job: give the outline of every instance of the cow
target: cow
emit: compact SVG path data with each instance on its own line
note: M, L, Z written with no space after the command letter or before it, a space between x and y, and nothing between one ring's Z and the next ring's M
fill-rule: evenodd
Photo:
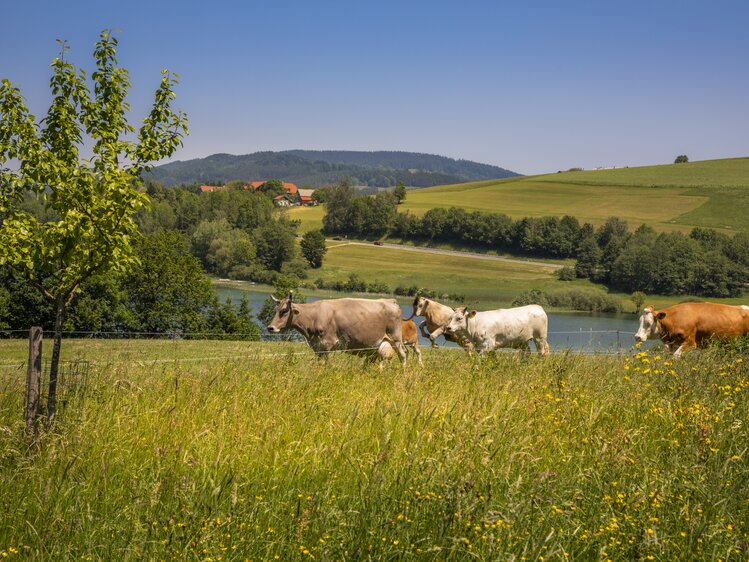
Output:
M482 354L490 352L500 348L518 348L523 350L526 355L530 353L529 341L533 340L539 356L546 356L549 352L549 346L547 342L548 324L548 316L542 307L538 305L528 305L520 307L479 312L475 310L456 309L445 328L445 334L458 335L468 338Z
M293 302L293 293L281 300L271 297L278 304L273 318L267 328L270 333L278 333L293 329L301 334L315 353L327 358L333 350L342 350L384 360L392 357L394 347L405 368L406 360L406 352L402 339L402 311L395 299L372 299L348 298L321 300L305 304Z
M660 338L677 359L684 353L698 347L703 347L710 338L727 338L749 334L749 306L735 306L713 303L704 302L700 303L681 303L657 311L651 306L645 308L639 320L639 327L634 336L638 343L643 342L650 338Z
M417 356L419 365L423 366L421 353L416 325L411 319L402 319L402 339L403 343L406 348L412 348Z
M415 316L422 316L426 319L420 323L419 328L423 336L429 339L433 348L438 347L435 340L442 334L447 341L453 341L459 345L470 355L473 345L469 339L461 335L444 333L446 326L456 309L450 307L422 296L416 296L413 305L413 312L409 318L409 320ZM464 306L457 310L465 310Z

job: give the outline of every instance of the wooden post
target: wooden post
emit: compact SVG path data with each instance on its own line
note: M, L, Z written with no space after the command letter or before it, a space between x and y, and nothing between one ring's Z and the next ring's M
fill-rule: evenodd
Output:
M41 386L42 356L42 349L43 331L42 327L31 327L29 335L29 349L28 366L26 390L26 408L25 412L26 430L28 435L36 436L38 432L38 421L40 390Z

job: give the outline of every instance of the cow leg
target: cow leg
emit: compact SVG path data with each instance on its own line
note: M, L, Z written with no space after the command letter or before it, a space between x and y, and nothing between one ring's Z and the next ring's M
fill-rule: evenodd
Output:
M696 344L694 340L686 339L678 348L674 353L674 358L680 358L683 353L690 351L696 348Z
M542 357L550 353L550 349L547 340L544 338L539 337L533 339L538 355Z
M429 337L431 343L431 347L435 348L439 347L436 343L436 338L443 334L444 330L444 327L440 327L429 335L428 337Z
M412 347L414 351L417 356L419 365L421 367L423 367L423 364L422 357L420 349L420 346L418 342L414 343Z
M531 354L530 342L534 340L530 339L526 341L520 346L521 350L520 352L521 358L524 361L529 359Z
M403 368L405 369L407 362L407 352L405 347L402 341L395 341L395 348L402 362Z
M423 337L425 338L429 338L431 336L430 335L427 330L427 324L426 320L425 320L420 323L419 328Z

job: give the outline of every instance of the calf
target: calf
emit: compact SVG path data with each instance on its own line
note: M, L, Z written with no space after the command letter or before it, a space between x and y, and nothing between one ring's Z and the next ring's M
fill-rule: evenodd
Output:
M413 349L418 359L419 366L423 366L422 358L421 354L416 325L411 319L404 319L402 322L402 335L403 343L407 350L409 348Z

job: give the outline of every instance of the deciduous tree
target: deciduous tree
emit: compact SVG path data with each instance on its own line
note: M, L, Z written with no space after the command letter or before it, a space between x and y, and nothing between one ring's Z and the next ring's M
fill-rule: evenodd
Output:
M139 177L154 162L169 156L180 146L187 131L186 115L172 109L176 76L164 70L150 112L137 132L128 122L130 78L127 69L118 66L116 57L117 39L107 30L101 33L94 50L96 68L89 81L85 72L66 61L68 46L63 42L60 56L53 60L50 85L52 101L45 118L38 122L28 109L19 89L4 79L0 85L0 264L8 266L35 286L56 307L55 335L51 365L48 400L48 419L55 416L57 376L63 321L66 309L84 281L93 275L110 270L124 270L136 263L130 243L137 231L134 214L148 202L147 194L138 191ZM54 217L44 222L24 209L22 203L29 195L47 207Z
M322 266L324 256L327 251L324 234L319 230L305 232L300 244L302 253L312 268L318 268Z

